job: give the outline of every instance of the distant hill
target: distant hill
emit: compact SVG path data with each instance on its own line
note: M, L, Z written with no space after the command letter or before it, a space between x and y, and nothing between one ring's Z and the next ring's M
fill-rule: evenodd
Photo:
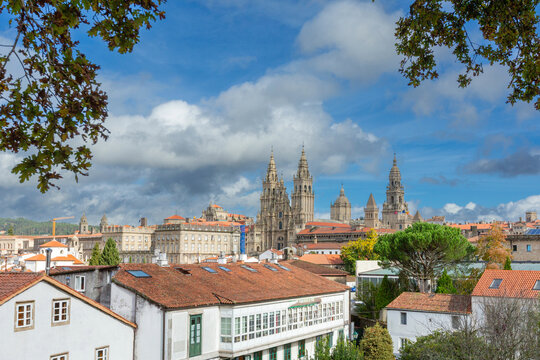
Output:
M44 222L39 222L23 218L12 219L8 218L0 218L0 232L4 230L6 235L10 233L10 229L12 229L14 235L50 235L52 232L52 221ZM68 235L73 234L78 228L78 224L73 224L58 222L56 224L56 235Z

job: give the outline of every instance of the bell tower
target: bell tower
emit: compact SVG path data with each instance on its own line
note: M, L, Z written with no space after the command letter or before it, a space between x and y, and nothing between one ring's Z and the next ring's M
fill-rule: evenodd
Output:
M302 146L302 151L297 172L293 179L294 187L292 197L292 208L295 227L300 228L304 228L306 222L313 221L314 215L314 202L313 179L309 171L307 159L305 153L304 146Z

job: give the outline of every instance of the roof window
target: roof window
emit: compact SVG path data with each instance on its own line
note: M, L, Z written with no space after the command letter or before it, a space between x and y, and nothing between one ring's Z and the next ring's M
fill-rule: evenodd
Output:
M532 289L533 290L540 290L540 280L536 280L536 281Z
M243 268L251 272L256 272L258 271L246 265L239 265Z
M201 268L208 272L213 274L217 274L217 271L209 267L204 266Z
M489 287L491 289L499 289L501 282L502 284L502 279L493 279L493 280Z
M145 272L141 270L127 270L128 273L137 278L150 278L151 276Z
M280 264L275 264L280 268L284 270L289 271L290 271L290 269Z
M73 270L69 267L62 267L63 270L68 270L66 271Z
M218 268L226 272L231 272L231 270L223 266L218 266Z
M279 271L275 268L267 264L264 264L263 266L268 269L272 271L276 272Z

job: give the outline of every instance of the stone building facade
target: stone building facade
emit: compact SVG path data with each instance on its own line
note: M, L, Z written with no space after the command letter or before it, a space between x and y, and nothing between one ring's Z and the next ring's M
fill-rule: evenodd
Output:
M345 223L349 223L351 219L351 204L348 199L345 195L344 189L342 184L339 197L337 198L335 202L331 204L331 213L330 217L332 221L333 220Z

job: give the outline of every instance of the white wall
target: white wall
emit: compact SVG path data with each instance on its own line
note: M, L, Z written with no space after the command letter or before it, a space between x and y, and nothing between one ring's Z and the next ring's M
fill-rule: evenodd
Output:
M2 345L1 359L49 359L50 355L69 352L69 359L86 360L95 360L95 348L109 346L110 355L111 359L118 359L129 360L133 359L133 347L134 329L130 326L47 283L42 281L0 306L0 337ZM14 331L15 309L16 301L34 301L34 329L20 331ZM70 298L70 320L69 324L57 326L51 326L52 309L52 299L63 299Z
M421 312L402 310L387 309L387 324L389 333L392 338L394 353L398 353L400 348L401 338L413 341L418 337L427 335L438 329L447 330L452 330L452 316L457 314L426 312ZM403 312L407 314L407 324L405 325L401 324L401 313ZM462 319L465 316L459 315Z

